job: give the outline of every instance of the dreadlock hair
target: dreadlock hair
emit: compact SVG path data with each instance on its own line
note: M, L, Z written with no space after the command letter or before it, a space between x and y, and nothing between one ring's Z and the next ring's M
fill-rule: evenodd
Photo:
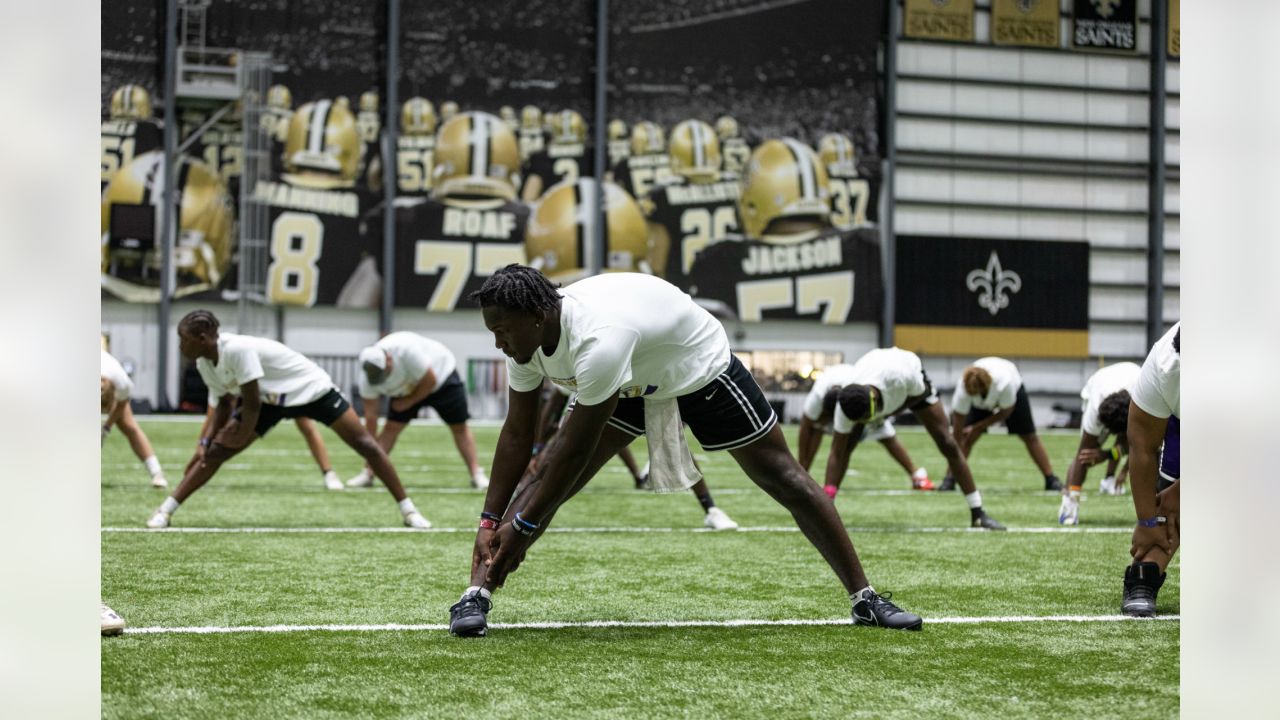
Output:
M838 403L844 415L856 423L867 416L871 408L871 390L870 386L858 384L849 384L840 389L838 397Z
M510 264L496 271L486 279L480 289L470 294L469 299L484 307L498 307L508 311L518 311L530 314L557 309L561 296L556 289L558 285L553 283L539 271L531 267L518 264Z
M1105 428L1110 432L1117 435L1126 433L1127 429L1128 412L1130 403L1130 393L1126 390L1121 390L1106 397L1099 407L1099 418Z
M179 331L185 331L191 334L197 334L216 333L220 325L215 315L210 311L201 309L193 311L183 317L178 326Z

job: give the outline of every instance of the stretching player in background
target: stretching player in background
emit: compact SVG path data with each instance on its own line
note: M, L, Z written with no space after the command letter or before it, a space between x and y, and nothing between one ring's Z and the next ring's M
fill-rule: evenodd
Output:
M1122 612L1130 616L1151 617L1156 614L1157 593L1164 581L1168 564L1180 545L1179 499L1180 490L1180 323L1176 323L1151 349L1132 388L1127 431L1132 466L1131 475L1133 501L1138 520L1134 529L1131 548L1132 564L1125 570Z
M333 469L323 439L313 421L307 417L294 417L295 424L308 446L308 450L319 468L326 489L336 491L343 491L345 487L341 479ZM216 410L214 403L207 406L205 423L208 427L213 421ZM198 445L197 452L202 449Z
M984 512L981 497L964 455L947 425L946 415L918 356L913 353L895 347L870 351L855 363L846 384L840 390L835 411L834 434L827 467L827 484L838 484L847 469L848 460L862 435L863 425L887 419L900 412L910 410L926 429L947 461L951 474L956 477L971 511L971 527L992 530L1005 530L1004 526Z
M145 434L134 418L130 405L130 399L133 383L119 362L103 348L101 355L100 395L101 411L106 416L101 435L103 444L113 426L118 426L128 441L134 453L143 463L151 477L151 486L157 488L167 488L167 482L160 464Z
M301 354L271 339L219 332L219 320L209 311L197 310L185 315L178 325L179 349L183 356L196 362L197 369L208 388L211 401L216 407L211 419L206 418L197 450L186 467L183 480L146 523L150 529L166 528L178 506L207 482L226 461L240 453L284 418L308 417L325 423L370 463L399 504L405 526L428 529L430 525L409 499L388 456L364 427L325 371Z
M840 389L853 378L853 365L837 364L826 367L817 378L805 399L799 432L797 458L803 468L808 471L834 419L836 405ZM916 466L905 448L897 438L895 429L891 420L887 418L880 422L866 424L859 440L876 439L907 473L913 489L926 491L935 489L925 469ZM834 484L824 484L824 491L833 499L843 478L838 478ZM852 446L847 446L847 452L852 453Z
M1020 374L1013 362L997 357L984 357L964 370L953 394L951 424L952 430L966 458L970 457L975 444L991 425L1004 422L1010 433L1018 435L1044 478L1044 491L1062 491L1062 485L1054 474L1045 449L1037 434L1028 397ZM954 479L949 473L938 490L954 490Z
M1081 435L1078 448L1067 471L1067 487L1063 493L1058 515L1059 524L1078 525L1080 495L1089 467L1105 461L1118 462L1127 452L1127 429L1130 399L1130 390L1140 371L1139 365L1129 362L1122 362L1099 369L1089 378L1080 394L1085 402L1081 424ZM1115 441L1111 448L1103 450L1102 446L1110 435L1115 435Z
M466 466L473 488L486 489L490 481L477 459L475 440L467 423L469 416L465 386L456 371L457 363L454 354L441 343L411 332L395 332L384 337L373 345L362 349L359 356L362 371L358 379L359 392L362 398L365 426L389 455L409 422L425 407L433 408L449 429L456 447ZM374 477L371 467L367 466L346 484L351 487L372 486ZM379 399L383 394L390 398L390 411L382 432L378 433Z

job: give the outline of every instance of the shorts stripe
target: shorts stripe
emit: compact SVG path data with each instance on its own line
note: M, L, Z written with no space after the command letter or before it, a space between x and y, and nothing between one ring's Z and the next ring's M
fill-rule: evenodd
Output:
M732 450L745 446L753 442L771 430L776 423L777 418L776 413L771 413L769 420L761 427L745 437L737 440L715 445L703 445L703 449L707 451Z
M619 419L615 416L611 416L605 423L611 425L618 429L631 435L635 438L645 434L643 429L637 428Z
M753 426L758 429L761 425L760 418L743 394L733 383L728 377L725 372L716 378L725 386L750 417L752 421Z

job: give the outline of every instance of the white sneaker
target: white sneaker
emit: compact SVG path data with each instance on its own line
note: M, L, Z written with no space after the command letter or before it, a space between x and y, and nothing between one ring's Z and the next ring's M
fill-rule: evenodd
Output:
M1115 495L1119 494L1116 488L1114 475L1102 479L1100 486L1100 490L1103 495Z
M125 628L126 624L123 618L105 604L101 604L101 635L106 636L112 636L121 634Z
M326 489L333 491L341 491L345 489L345 486L337 474L332 469L324 473L323 479Z
M739 525L728 516L724 511L717 507L712 507L706 514L704 520L704 526L714 531L733 530L738 529Z
M1063 496L1059 511L1059 515L1058 520L1060 524L1065 525L1074 526L1079 524L1079 500L1068 494Z
M488 476L482 469L472 476L471 484L473 488L483 490L487 489L490 483Z
M162 472L152 476L151 481L151 487L163 489L168 487L167 480Z
M146 527L153 529L163 529L169 527L171 515L158 509L146 523Z
M405 526L416 529L428 529L432 527L432 523L428 520L417 511L412 511L403 515L403 521Z
M374 475L365 469L345 483L347 487L356 488L372 487L374 480Z

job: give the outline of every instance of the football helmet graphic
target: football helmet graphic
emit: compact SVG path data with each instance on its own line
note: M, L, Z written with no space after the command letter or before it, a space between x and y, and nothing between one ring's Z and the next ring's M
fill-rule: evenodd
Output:
M375 114L379 112L380 100L377 90L369 90L362 93L359 98L358 105L358 111L371 113Z
M597 209L597 186L594 179L585 177L559 183L548 190L533 208L526 230L525 252L531 266L539 269L550 279L567 284L586 276L583 265L586 243L592 242L600 215ZM611 182L604 182L604 213L608 221L604 233L608 250L601 263L605 272L648 272L647 249L647 227L639 205L619 186Z
M141 86L133 84L126 84L116 89L113 93L111 101L110 118L114 120L121 119L139 120L150 119L152 115L151 99L147 90Z
M499 117L515 132L519 127L519 118L514 108L509 105L502 105L499 110Z
M138 156L118 171L103 194L101 203L102 271L122 280L145 285L159 286L161 270L160 234L165 166L164 152L156 150ZM215 285L225 276L231 262L234 221L231 198L219 176L201 161L183 155L176 173L178 233L173 258L178 280L178 289L191 291ZM113 214L119 215L113 224Z
M675 173L697 181L710 181L717 178L722 164L720 142L711 126L703 121L692 119L679 123L672 131L668 140L671 170Z
M607 134L608 140L623 140L627 138L629 129L626 122L620 119L615 118L608 123L607 130Z
M551 139L552 144L583 144L586 139L586 128L582 115L573 110L566 109L555 113L548 117L550 127Z
M856 164L856 149L852 141L845 135L837 133L828 133L821 138L818 147L818 154L823 164L830 174L834 175L851 177L857 175Z
M291 118L285 144L284 163L287 173L298 173L309 171L326 174L343 181L354 181L359 167L361 144L354 117L343 97L336 101L324 100L303 104Z
M441 104L439 113L441 122L447 122L452 119L458 114L460 109L458 103L453 101L446 101Z
M715 121L715 129L718 136L721 141L731 138L739 137L740 132L738 123L734 118L728 115L723 115Z
M521 130L526 132L533 131L538 131L542 129L542 115L541 111L537 106L531 105L526 105L521 109L520 118L520 126Z
M437 128L437 120L434 107L430 101L421 97L413 97L403 103L401 115L401 132L406 135L433 135Z
M826 222L830 212L830 195L828 175L815 153L806 145L792 138L767 140L753 151L745 169L739 207L744 232L751 238L761 238L771 223L778 218L803 217L816 217Z
M665 153L665 138L661 127L652 121L642 121L634 124L631 131L631 152L632 156L657 155Z
M444 123L438 131L435 148L432 197L495 197L511 200L515 198L520 160L516 137L508 126L492 114L481 112L465 112Z
M266 98L268 108L278 111L282 110L286 111L292 109L292 96L289 88L281 84L276 84L269 88Z

